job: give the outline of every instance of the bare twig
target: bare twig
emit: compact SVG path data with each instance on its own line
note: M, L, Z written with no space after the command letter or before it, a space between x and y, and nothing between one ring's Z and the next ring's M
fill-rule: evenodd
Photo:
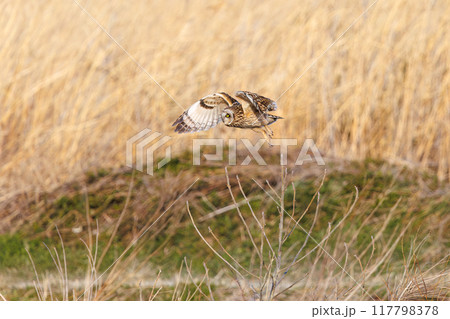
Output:
M231 269L240 277L243 279L245 279L245 277L234 267L216 251L206 240L198 229L195 223L189 208L189 205L187 201L187 209L189 216L196 231L200 237L205 243L213 252L216 256L217 256Z
M209 274L209 269L207 267L205 261L203 264L205 270L206 282L207 287L210 295L210 300L213 301L214 301L213 293L212 292L210 279Z
M159 270L158 274L153 284L151 292L148 299L149 301L153 301L155 299L162 287L161 287L154 293L155 288L156 284L157 283L159 279L161 274L161 270Z
M255 249L258 253L259 255L259 252L255 242L248 225L247 224L241 212L233 194L232 191L229 179L228 171L226 167L225 168L225 174L227 182L227 186L230 194L239 216L242 222L253 245ZM260 260L262 257L263 256L259 256Z
M212 228L208 227L208 230L215 240L219 245L222 250L226 253L226 255L232 259L234 263L238 265L239 267L240 268L248 274L254 277L259 278L259 277L248 270L239 263L224 247L220 241L211 229Z
M103 250L98 261L97 268L99 268L113 241L120 225L123 219L128 207L134 183L135 170L132 170L132 174L126 199L125 204L112 232L109 240L106 246Z
M43 295L42 287L40 283L39 277L37 271L32 257L30 253L26 247L25 248L25 249L29 257L35 274L37 283L37 285L35 281L35 286L36 292L40 301L42 301Z

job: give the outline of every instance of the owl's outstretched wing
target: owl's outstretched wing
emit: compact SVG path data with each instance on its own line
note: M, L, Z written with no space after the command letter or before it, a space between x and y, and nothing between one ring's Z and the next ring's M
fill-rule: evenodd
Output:
M182 133L197 132L207 130L215 126L222 121L221 115L224 109L225 108L230 106L234 103L239 103L227 93L221 92L219 93L215 93L204 97L192 105L174 122L172 126L176 125L175 132Z
M269 111L274 111L278 108L276 102L270 99L255 93L250 92L246 91L238 91L234 94L238 97L239 97L253 105L259 113L265 113Z

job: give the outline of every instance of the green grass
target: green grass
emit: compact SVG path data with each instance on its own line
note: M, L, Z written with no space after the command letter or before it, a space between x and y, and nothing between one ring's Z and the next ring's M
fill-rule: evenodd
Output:
M55 272L56 268L45 245L52 250L54 246L62 257L62 250L56 227L61 231L64 242L68 271L73 276L83 276L88 265L87 250L81 239L88 243L86 216L86 204L92 230L98 220L100 227L98 254L102 253L110 237L114 224L124 208L132 175L129 171L115 173L107 170L86 173L85 181L72 184L56 194L43 194L47 205L38 209L35 202L30 202L29 209L40 216L11 234L0 234L0 274L18 274L23 278L31 279L35 276L25 247L29 250L38 272L43 274ZM401 199L383 233L386 238L409 220L415 219L402 242L396 246L390 264L402 264L404 245L418 235L424 237L432 228L429 218L441 218L447 213L450 202L449 196L430 196L424 201L416 196L419 189L415 176L406 170L392 168L381 162L367 161L361 164L351 163L347 171L331 169L320 190L321 195L319 217L313 232L313 238L319 240L325 236L328 224L335 226L348 209L355 196L355 185L360 191L355 211L342 226L344 237L332 236L328 243L330 249L349 241L352 233L363 227L352 248L356 252L370 245L373 236L377 233L393 206ZM162 277L170 277L177 273L180 262L185 256L192 264L192 273L203 274L203 262L207 262L211 275L217 274L224 266L198 237L186 214L185 203L179 202L167 213L165 219L160 222L139 241L136 262L151 255L150 263L154 269L162 269ZM163 178L168 179L183 175L188 157L175 160L163 170L158 171L158 177L150 177L137 172L124 219L100 268L102 272L122 253L133 238L131 234L142 229L143 225L156 213L161 214L173 199L169 198L160 203L166 189L148 191L152 181ZM237 243L243 235L244 229L236 210L231 210L199 224L200 231L207 237L209 226L230 254L237 257L244 267L250 267L253 247L248 240ZM211 205L220 208L232 204L221 167L208 167L208 176L195 186L195 192L205 194L206 199L193 194L190 199L191 210L196 219L212 211ZM295 187L296 217L305 210L315 193L321 178L318 176L293 180ZM252 207L256 213L264 208L269 237L276 242L279 213L277 205L267 198L252 200ZM241 176L244 192L248 195L265 193L250 179ZM297 228L290 235L284 247L300 243L306 239L306 234ZM289 185L285 193L285 210L292 211L295 190ZM251 221L251 213L246 204L239 208L250 224L250 228L254 236L258 236L258 228ZM301 225L307 230L312 222L317 203L313 202ZM232 188L238 202L244 199L232 179ZM365 217L376 207L371 223L364 223ZM424 177L435 189L439 187L432 176ZM310 239L305 251L312 249L317 244ZM83 230L80 234L73 233L72 229L82 226ZM426 243L425 248L436 249L432 243ZM361 261L366 262L370 256L366 254ZM9 291L10 296L14 300L15 291ZM83 192L83 182L87 187L87 193ZM382 244L377 241L376 246L379 250ZM217 184L217 177L223 180ZM104 225L108 219L110 224Z

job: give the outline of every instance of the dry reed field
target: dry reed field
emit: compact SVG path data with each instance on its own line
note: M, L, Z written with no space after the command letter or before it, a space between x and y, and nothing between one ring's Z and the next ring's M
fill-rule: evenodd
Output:
M0 183L3 197L26 190L45 190L76 177L88 168L100 166L119 167L124 164L124 144L129 137L146 127L168 134L172 131L170 125L182 111L73 1L3 1L1 9L1 100L0 126L1 134ZM275 128L277 136L314 139L325 155L350 159L377 158L423 167L434 167L440 177L448 179L450 151L450 122L449 23L450 4L446 1L380 1L279 100L280 114L287 119ZM220 90L233 92L243 87L276 98L280 96L313 60L323 52L370 4L364 1L305 1L300 5L296 2L204 2L168 1L163 3L142 1L89 1L80 3L185 109L199 97ZM176 143L179 147L187 144L181 140L192 136L181 136Z
M440 300L449 298L450 119L450 1L367 0L319 1L193 1L19 0L0 2L0 219L0 283L0 299L173 300L243 299L248 300L372 300ZM255 134L220 127L196 134L175 135L171 125L183 110L201 97L217 91L234 92L240 89L256 92L276 100L283 119L272 126L277 138L313 139L326 160L328 173L314 165L290 170L272 164L267 167L231 168L229 174L212 162L194 169L187 157L193 137L258 138ZM125 169L125 141L146 127L170 136L175 163L152 177ZM201 180L177 201L196 177ZM118 256L120 261L107 268Z

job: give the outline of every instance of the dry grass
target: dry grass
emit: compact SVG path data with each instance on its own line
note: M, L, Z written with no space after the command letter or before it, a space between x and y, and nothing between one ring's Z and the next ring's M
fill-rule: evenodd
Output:
M0 75L0 200L25 191L38 192L51 189L93 167L119 167L124 165L125 140L146 127L171 135L170 124L182 110L72 1L24 1L3 2L0 6L1 68ZM274 128L277 137L313 138L321 151L330 157L358 159L373 157L424 168L434 168L441 178L448 179L450 151L450 91L449 53L450 7L448 1L380 1L279 100L280 112L286 119ZM246 88L276 99L369 5L369 1L335 1L273 2L224 2L134 1L132 5L125 1L79 1L175 99L181 106L186 107L199 97L218 90L233 91ZM241 132L221 128L202 134L217 137L223 133L240 136ZM173 149L182 149L191 136L177 136L173 141Z
M241 264L239 255L234 256L228 252L212 229L208 227L210 240L208 241L197 227L188 205L187 209L191 220L198 234L205 243L225 265L236 283L234 298L248 300L444 300L448 299L450 274L447 268L449 255L442 254L438 262L427 261L429 268L421 271L419 259L423 258L423 248L426 238L419 243L411 240L409 254L404 253L404 273L399 272L398 264L393 257L395 250L404 240L410 242L405 235L414 221L414 217L402 224L398 223L395 230L389 235L385 232L387 226L394 216L399 215L398 206L400 200L391 208L381 227L375 227L371 240L366 246L358 246L357 239L364 236L364 228L373 223L373 214L378 210L378 205L366 216L364 208L367 203L356 206L360 195L357 188L345 212L335 213L325 229L320 229L316 224L323 212L321 206L320 192L325 178L324 176L314 195L304 211L296 210L295 183L289 184L287 171L282 170L280 183L274 187L267 181L265 185L255 182L268 197L267 202L275 204L279 215L277 222L266 225L265 207L255 210L245 194L238 175L236 178L239 189L252 215L244 217L235 198L229 179L228 172L226 174L228 189L236 210L246 231L238 245L252 247L252 262L246 267ZM305 233L303 242L287 243L289 238L295 232ZM294 193L292 207L286 209L286 193L290 188ZM362 222L357 228L349 227L350 219L357 223L354 216L349 215L356 215L356 219L363 218ZM315 200L315 210L311 207Z
M175 100L171 98L72 1L14 1L0 2L0 61L0 210L2 214L1 233L22 231L37 238L55 236L54 222L60 223L61 246L75 237L69 220L80 222L87 253L87 275L81 286L71 287L64 252L48 247L55 264L56 279L36 282L36 299L197 299L365 299L376 298L396 300L429 299L448 299L448 255L442 249L448 244L448 220L443 214L450 177L450 54L450 4L447 0L425 1L378 1L324 56L311 65L373 1L363 1L255 1L132 1L80 0L81 4ZM313 139L325 157L341 160L375 158L421 170L431 170L445 183L428 187L418 173L417 182L424 191L403 194L404 206L380 207L389 200L396 178L374 198L376 178L365 180L360 189L360 199L347 223L328 236L327 217L334 223L346 216L355 198L350 193L337 196L330 187L332 204L322 213L318 193L305 222L294 208L288 213L279 205L276 217L265 220L261 212L270 207L269 193L282 205L285 191L295 191L295 186L280 179L272 167L245 168L256 178L274 180L276 185L249 186L251 195L232 176L219 196L232 195L224 205L206 209L209 194L225 184L222 175L193 169L157 177L143 177L138 191L131 198L132 186L113 175L85 187L91 192L105 197L93 213L87 200L84 211L77 206L60 217L50 217L62 210L54 204L66 195L80 196L80 190L67 182L83 180L83 172L105 168L119 169L125 165L125 141L145 127L172 136L172 151L183 152L193 137L244 137L242 131L219 128L195 135L174 135L171 124L184 109L200 97L218 90L232 92L243 88L278 100L280 115L286 118L274 126L275 137ZM145 235L149 242L164 233L170 237L183 227L192 225L181 202L172 208L175 213L158 218L196 176L204 174L203 185L188 194L192 217L203 237L231 268L231 273L213 273L205 261L204 274L194 273L190 259L179 260L180 269L175 286L163 291L159 273L152 268L150 285L127 287L136 276L128 270L146 269L151 255L138 259L139 247L132 249L99 280L99 269L116 237L129 244L156 220L160 227ZM365 295L321 249L301 259L311 247L283 245L287 230L298 220L312 236L320 238L329 252L370 293ZM250 265L242 261L248 251L232 255L234 246L224 242L217 229L207 233L206 225L230 211L240 216L242 236L233 244L249 246L252 256ZM367 226L376 225L372 243L362 247L357 245ZM97 234L107 234L106 247L96 253L95 218L101 222ZM425 253L421 239L412 242L406 234L419 236L423 230L433 234ZM403 264L388 263L399 245L405 248ZM282 275L286 269L293 266L300 277ZM217 288L232 277L238 286ZM302 224L321 212L317 224ZM268 203L257 209L252 201L260 202L262 197ZM288 292L283 290L300 278L301 282ZM412 225L417 218L426 221L423 225ZM119 209L109 204L117 198ZM41 233L32 232L36 223ZM302 174L316 169L307 167ZM297 78L295 85L283 94ZM393 226L388 223L402 219Z
M328 205L330 192L325 176L318 176L316 190L308 202L302 202L297 198L302 196L298 178L283 168L279 178L271 179L258 178L251 181L233 174L221 178L233 206L227 217L238 219L239 236L229 236L233 230L221 226L227 219L199 221L206 215L201 209L201 192L194 190L182 198L190 200L185 210L180 202L172 209L171 226L180 232L193 224L187 240L204 259L202 269L193 269L192 259L199 258L182 249L185 258L165 260L180 266L179 271L162 272L153 265L154 257L159 249L169 257L171 251L179 249L174 245L161 245L153 253L141 254L144 242L155 241L159 231L168 232L167 223L162 221L152 228L153 223L147 224L129 240L130 244L115 258L116 262L106 271L100 269L103 257L111 246L99 250L100 234L106 232L111 239L121 240L117 228L123 229L134 212L133 205L134 184L131 176L128 194L122 210L109 227L100 226L104 219L98 218L94 226L90 220L93 213L86 203L86 224L81 228L85 231L79 235L86 248L86 274L84 279L67 272L66 252L63 237L69 238L69 234L55 230L61 243L60 248L48 247L57 272L40 272L33 261L33 253L29 252L35 275L34 288L28 288L27 298L45 300L239 300L448 300L450 273L448 269L449 255L443 248L448 241L448 235L439 236L435 223L429 222L439 211L427 213L426 219L417 224L421 214L404 215L405 206L401 197L391 206L383 207L395 188L386 184L385 190L376 196L371 196L372 191L363 188L355 189L346 197L344 206ZM259 194L266 199L257 204L247 194L252 183L254 188L251 195ZM217 178L210 177L215 189L219 189ZM8 298L11 294L7 288L3 293ZM204 243L194 237L195 230ZM238 205L242 198L245 205ZM151 212L149 216L160 216ZM225 217L220 214L213 218ZM423 233L433 233L427 237Z

